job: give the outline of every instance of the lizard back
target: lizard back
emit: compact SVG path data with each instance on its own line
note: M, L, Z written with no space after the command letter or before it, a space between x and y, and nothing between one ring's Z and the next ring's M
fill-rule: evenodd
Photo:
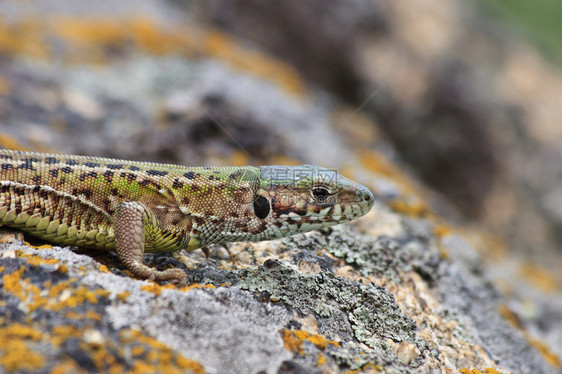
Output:
M129 161L95 157L45 154L0 150L0 223L29 232L33 235L55 243L115 249L112 214L123 201L135 201L144 204L155 218L156 229L154 236L167 238L165 242L147 242L146 251L170 251L182 248L194 249L202 245L199 229L206 222L214 220L218 223L234 211L239 211L241 204L251 204L259 175L258 169L250 167L189 167L177 165Z

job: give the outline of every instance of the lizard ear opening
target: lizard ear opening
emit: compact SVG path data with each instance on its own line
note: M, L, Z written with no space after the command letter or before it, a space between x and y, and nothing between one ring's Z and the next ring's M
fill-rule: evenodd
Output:
M253 205L255 215L260 219L265 219L269 214L271 209L270 204L270 202L264 197L260 195L257 195L254 200Z

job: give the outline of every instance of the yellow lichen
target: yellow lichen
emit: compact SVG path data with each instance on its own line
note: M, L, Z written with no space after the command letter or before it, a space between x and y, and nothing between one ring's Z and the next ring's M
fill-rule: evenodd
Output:
M377 365L371 362L369 362L358 369L345 371L344 374L349 374L370 373L376 373L381 372L383 371L383 367L381 365Z
M521 331L529 344L536 348L550 365L556 368L562 367L562 362L559 357L548 348L545 344L534 338L527 332L521 321L516 314L511 311L506 305L503 305L498 308L499 312L506 320L509 323L515 328Z
M111 273L111 271L106 267L108 266L101 264L103 265L100 265L98 269L99 269L99 271L107 273Z
M462 374L502 374L502 373L492 368L485 368L483 372L479 371L481 370L475 369L462 368L458 371Z
M153 20L147 17L135 17L128 21L129 27L133 40L139 49L145 50L152 54L163 55L165 54L186 52L192 50L196 47L196 43L191 36L194 33L180 32L169 32L163 29Z
M150 283L139 287L142 289L141 290L153 293L157 296L158 296L162 293L163 287L155 283Z
M0 147L15 150L20 150L24 151L28 149L27 148L19 144L17 140L14 138L10 136L4 134L0 134Z
M207 288L214 289L217 287L211 284L200 285L202 284L193 283L193 284L186 285L179 289L181 291L188 291L194 289L200 289Z
M79 366L73 359L69 358L63 358L62 360L57 362L55 366L50 370L50 374L59 374L76 373L80 374L83 373L87 373L87 371Z
M4 77L0 75L0 95L4 95L9 93L10 86L8 80Z
M117 294L117 298L124 302L128 300L127 299L131 294L131 292L129 291L124 291L122 292Z
M222 32L212 29L189 27L183 24L164 25L149 17L110 18L106 17L71 17L61 15L47 19L35 18L7 25L0 22L0 54L32 56L38 58L46 58L55 53L63 52L62 59L68 63L105 63L110 49L130 49L134 48L158 55L179 54L191 56L208 56L225 61L233 67L267 80L273 81L276 85L290 93L302 95L305 91L304 85L297 72L294 68L278 60L246 47ZM55 51L53 45L45 40L59 41L62 47Z
M538 350L548 363L552 366L556 368L562 368L562 363L559 357L549 349L547 345L540 341L529 336L527 336L529 343Z
M395 212L417 218L429 216L430 212L429 208L422 200L417 200L413 202L408 202L400 199L396 199L388 203L388 206Z
M17 23L7 24L2 23L2 18L0 18L0 54L20 54L32 57L38 59L48 58L50 54L40 26L36 19L27 19L21 20Z
M560 285L557 279L544 268L538 265L529 263L525 263L520 266L519 272L521 276L538 289L544 292L549 293L554 293L560 289Z
M325 356L320 353L317 358L316 366L318 367L324 365L326 362L327 361Z
M83 334L83 331L77 327L69 325L56 325L51 330L51 336L50 340L52 344L58 347L63 343L70 338L81 338Z
M180 354L175 352L165 344L151 337L142 334L139 330L129 329L120 332L120 338L122 342L131 348L130 352L134 358L139 358L135 363L133 367L133 372L137 372L154 373L158 372L175 373L183 373L185 372L197 374L202 374L205 372L203 366L193 360L184 357ZM150 348L147 350L141 345L136 344L144 344Z
M45 360L42 355L29 349L24 341L18 340L1 340L10 344L2 344L2 348L0 348L0 366L4 368L8 372L18 372L38 370L45 365Z
M48 244L44 244L37 246L34 245L28 242L24 241L24 244L30 247L32 247L38 249L51 249L52 247L52 245Z
M73 308L81 305L86 302L93 303L93 304L97 303L99 297L107 298L111 293L110 291L102 290L91 290L84 286L71 290L70 294L58 303L49 304L47 308L51 310L58 311L67 308Z
M287 330L282 330L283 334L284 347L288 350L296 352L303 355L303 342L308 341L315 345L318 349L325 350L328 344L330 344L339 347L339 343L335 341L328 340L320 335L316 334L311 334L303 330Z
M203 38L204 52L209 55L228 62L234 67L244 71L250 71L255 75L270 80L274 80L277 85L289 92L301 94L305 91L301 80L295 69L285 64L257 52L240 47L240 44L226 34L209 28Z

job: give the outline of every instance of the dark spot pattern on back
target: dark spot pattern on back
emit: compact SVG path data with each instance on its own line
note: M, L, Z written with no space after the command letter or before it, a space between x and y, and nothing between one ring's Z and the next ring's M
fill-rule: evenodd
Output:
M153 170L149 170L148 169L147 174L155 176L167 176L165 175L170 174L166 171Z
M89 189L83 189L79 191L78 190L78 195L82 195L88 199L92 197L92 191Z
M79 180L82 181L83 181L88 178L97 178L97 172L90 172L88 173L84 173L79 176Z
M66 159L66 164L70 166L75 166L79 164L79 162L75 160L69 159L67 161Z
M24 163L17 167L17 169L21 169L34 170L33 163L39 161L35 158L24 158L26 159L22 159L23 162Z
M184 177L186 177L186 178L191 180L195 178L195 173L192 171L188 171L190 172L184 173Z
M91 162L85 162L83 165L87 167L93 167L91 168L99 167L100 165L99 163Z
M183 182L182 182L177 178L176 177L173 183L172 188L177 189L181 189L183 186Z
M55 178L57 178L58 177L59 169L52 169L48 171L50 172L49 173Z
M129 170L134 171L140 171L141 169L133 165L132 164L129 168Z
M117 170L121 169L125 166L122 164L107 164L106 166L108 169Z
M60 163L60 160L54 157L48 157L44 159L45 164L56 164Z
M69 174L73 172L73 169L67 166L68 167L61 168L60 171L65 173Z
M7 170L14 169L13 165L11 164L5 163L3 164L2 165L2 170Z
M113 180L114 172L110 170L107 170L103 175L105 179L107 182L111 182Z

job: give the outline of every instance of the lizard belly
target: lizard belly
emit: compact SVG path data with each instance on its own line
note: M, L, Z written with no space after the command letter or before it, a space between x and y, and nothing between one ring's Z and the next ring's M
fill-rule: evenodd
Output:
M48 186L38 186L6 181L0 181L0 224L21 230L41 239L58 244L100 248L101 249L115 249L115 245L112 220L109 214L89 201L54 189Z

